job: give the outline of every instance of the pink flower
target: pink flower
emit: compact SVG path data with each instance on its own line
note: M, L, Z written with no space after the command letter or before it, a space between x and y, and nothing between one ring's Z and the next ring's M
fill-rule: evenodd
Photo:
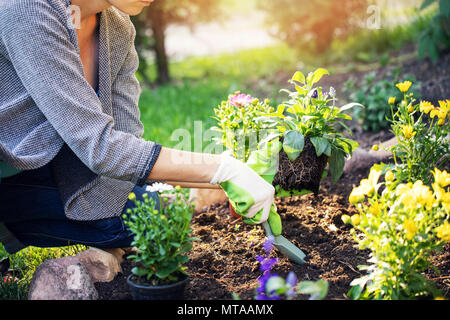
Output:
M254 98L249 95L243 94L236 94L238 95L231 96L229 99L229 101L230 105L238 107L244 107L252 103L252 102Z

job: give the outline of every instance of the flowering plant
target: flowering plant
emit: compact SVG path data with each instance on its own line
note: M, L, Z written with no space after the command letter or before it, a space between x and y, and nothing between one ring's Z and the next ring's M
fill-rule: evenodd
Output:
M263 246L266 256L257 256L257 260L261 264L260 269L264 274L257 280L259 284L256 290L256 300L280 300L283 298L290 300L294 298L299 294L306 294L310 295L310 300L323 299L326 295L328 291L328 283L324 280L321 279L315 282L311 281L306 281L298 282L297 276L292 271L288 274L286 280L277 274L271 272L272 268L278 263L278 259L270 256L270 254L273 249L273 235L264 242Z
M277 107L276 112L260 113L261 117L255 119L266 124L275 131L260 143L263 144L269 141L280 138L283 140L283 149L291 162L295 161L305 148L305 138L309 138L315 149L318 158L323 154L329 158L328 162L333 181L336 182L342 174L345 162L345 157L351 155L358 146L358 142L344 137L341 127L351 135L351 130L340 120L348 120L352 118L343 112L361 104L353 103L345 105L340 108L336 106L336 90L331 87L328 92L321 87L315 87L316 83L320 81L323 76L329 74L326 69L319 69L305 77L300 71L296 72L290 81L295 86L296 92L291 92L285 89L281 91L288 93L290 99Z
M430 294L436 297L440 295L434 284L427 280L422 274L430 265L428 259L433 252L441 249L445 241L450 241L450 232L448 223L450 208L450 195L449 190L450 176L447 172L436 169L432 172L434 182L431 188L423 184L421 180L415 182L399 183L395 178L391 171L386 174L384 182L378 182L382 173L380 165L374 165L371 170L368 179L363 179L359 186L353 189L349 201L357 207L359 213L351 217L347 215L342 216L343 223L353 224L352 234L360 249L369 249L371 258L367 261L372 264L368 266L360 266L360 270L366 270L368 274L353 281L349 296L355 299L402 299L415 298L422 295ZM384 190L380 193L382 186Z
M222 101L221 105L214 109L215 115L214 119L218 120L218 126L211 128L222 133L222 137L218 141L225 146L225 148L231 152L234 157L244 162L248 160L251 151L256 150L258 142L261 140L264 133L263 126L260 122L254 120L259 116L259 112L270 112L274 110L269 106L270 101L267 99L263 101L238 91L230 95L227 101Z
M171 202L166 197L162 197L159 207L153 198L149 198L145 192L142 201L136 199L136 195L132 192L128 198L135 202L136 208L126 210L127 214L123 215L124 222L134 236L133 244L137 249L136 254L128 256L136 265L131 272L139 279L149 282L153 285L159 285L168 282L176 281L188 273L183 265L189 258L185 255L192 247L192 242L199 239L190 236L190 223L193 213L193 206L185 199L179 186L174 189L162 192L162 195L170 194L175 196Z
M449 140L450 126L450 100L439 101L439 108L427 101L416 102L412 93L408 92L412 84L409 80L396 85L403 95L403 99L394 112L395 99L391 98L389 99L392 115L391 128L399 143L391 148L395 164L386 166L385 171L392 170L398 181L411 181L422 180L425 184L430 185L432 180L430 169L436 167L443 170L449 162L450 146Z

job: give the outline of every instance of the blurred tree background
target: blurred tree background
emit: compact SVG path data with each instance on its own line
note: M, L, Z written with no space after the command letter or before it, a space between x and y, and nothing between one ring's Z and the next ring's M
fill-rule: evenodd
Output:
M144 71L148 66L146 55L146 50L152 50L155 55L158 74L157 83L162 84L170 82L169 62L166 50L166 31L168 26L172 24L182 24L191 27L198 23L211 21L220 17L220 9L223 4L220 0L211 1L209 0L155 0L150 7L145 8L141 14L132 18L137 30L136 41L136 46L142 62L140 68L141 73L145 82L150 83L150 80Z

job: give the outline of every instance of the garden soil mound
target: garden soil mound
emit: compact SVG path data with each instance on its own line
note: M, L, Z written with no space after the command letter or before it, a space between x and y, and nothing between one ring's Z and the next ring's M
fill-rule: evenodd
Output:
M318 194L276 199L276 204L283 222L283 235L304 251L307 256L305 265L295 265L275 251L274 255L280 259L273 271L284 277L293 270L300 280L327 280L329 284L329 291L326 299L334 300L345 299L352 280L362 275L357 266L365 263L368 258L368 252L357 249L349 231L351 227L342 223L341 214L351 215L358 212L348 202L348 196L353 186L368 175L369 168L356 172L346 173L337 184L331 184L330 179L325 179ZM257 279L262 275L256 257L265 254L262 247L265 237L262 227L246 225L240 219L232 218L229 213L228 203L224 202L196 215L192 222L193 235L201 239L194 246L189 255L190 260L187 264L191 279L186 289L185 298L189 300L205 300L232 299L232 294L236 293L243 299L253 299L258 283ZM96 283L100 299L113 300L126 300L131 298L125 279L131 271L131 263L126 260L122 265L123 273L118 275L111 283ZM426 272L427 277L434 280L446 296L450 296L450 247L448 244L443 251L432 258L432 264L442 272L438 274L431 270ZM298 299L307 299L307 296L298 296Z

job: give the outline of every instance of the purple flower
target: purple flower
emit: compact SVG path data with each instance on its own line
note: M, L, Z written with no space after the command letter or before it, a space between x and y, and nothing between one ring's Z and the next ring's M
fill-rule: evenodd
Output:
M267 240L263 243L263 248L266 253L268 253L274 249L273 245L274 239L275 239L273 235L270 235Z
M318 98L318 91L317 90L318 89L314 90L313 95L312 93L311 98L316 99Z
M243 94L236 94L238 95L231 96L229 99L229 101L230 105L238 107L244 107L252 103L252 102L254 98L249 95Z
M286 283L290 285L291 287L295 287L297 284L297 282L298 280L296 275L292 270L288 275L286 279Z
M278 262L278 258L266 258L261 264L260 270L264 272L269 271L273 268L274 265Z
M265 257L263 256L258 255L256 258L256 259L260 264L263 260L264 262Z

